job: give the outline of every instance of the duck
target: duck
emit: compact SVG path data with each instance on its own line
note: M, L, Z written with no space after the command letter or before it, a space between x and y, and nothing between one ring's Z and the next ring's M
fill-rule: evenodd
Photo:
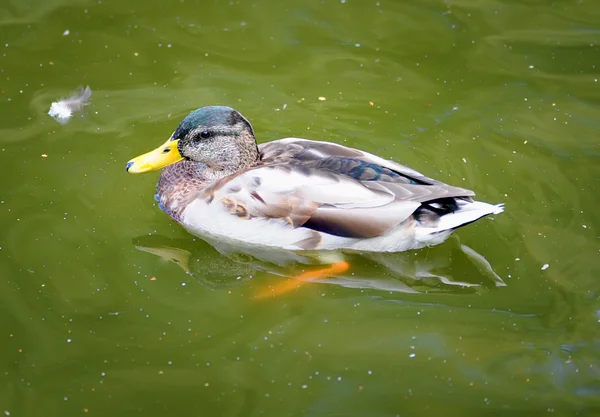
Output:
M473 200L475 192L430 178L411 168L367 152L336 143L291 137L258 144L251 124L239 111L227 106L205 106L192 111L185 117L164 144L127 162L126 171L135 175L162 169L155 195L159 208L193 235L245 245L299 251L351 250L369 252L404 252L442 243L457 229L485 217L502 213L505 206Z

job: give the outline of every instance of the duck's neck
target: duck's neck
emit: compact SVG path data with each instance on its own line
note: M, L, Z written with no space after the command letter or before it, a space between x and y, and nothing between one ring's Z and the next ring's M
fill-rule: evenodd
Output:
M250 132L243 132L236 137L236 141L230 146L224 146L217 150L211 159L206 168L203 174L206 179L219 179L254 166L260 161L260 155L254 135Z
M184 160L168 166L163 169L157 186L156 195L160 208L176 221L181 221L181 216L183 211L192 200L195 199L208 180L204 174L205 170L205 165L192 161Z

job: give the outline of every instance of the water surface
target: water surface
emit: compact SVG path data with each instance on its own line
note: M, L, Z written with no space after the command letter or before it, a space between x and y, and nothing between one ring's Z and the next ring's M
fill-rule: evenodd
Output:
M109 415L114 416L368 416L595 415L600 409L599 265L600 93L600 10L593 1L264 1L6 1L0 2L0 254L0 411L11 416ZM389 256L352 254L348 277L309 284L274 298L254 296L308 267L300 262L277 267L242 254L230 254L188 234L157 209L153 196L158 174L126 175L125 161L162 143L188 111L211 103L234 106L252 122L260 142L292 135L352 145L401 162L435 178L476 191L479 200L506 203L506 213L469 225L440 247ZM46 114L52 102L81 85L91 85L93 102L67 124L61 125ZM488 259L491 270L472 251Z

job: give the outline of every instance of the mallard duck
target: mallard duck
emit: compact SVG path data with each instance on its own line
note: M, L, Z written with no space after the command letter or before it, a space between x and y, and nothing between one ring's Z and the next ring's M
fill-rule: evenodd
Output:
M193 111L184 118L166 143L154 150L130 160L125 167L129 173L143 173L163 168L157 188L156 197L160 208L193 234L243 243L295 250L318 250L345 249L380 252L399 252L442 243L456 229L488 215L501 213L504 207L472 200L474 192L429 178L410 168L363 151L333 143L297 138L286 138L258 145L250 122L233 108L222 106L206 106Z

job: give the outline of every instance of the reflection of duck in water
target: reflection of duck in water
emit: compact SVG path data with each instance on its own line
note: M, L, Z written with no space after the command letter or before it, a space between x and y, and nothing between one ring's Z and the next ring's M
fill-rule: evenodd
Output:
M239 284L262 272L292 279L286 280L275 286L256 293L257 298L281 294L310 282L340 285L346 287L410 293L425 292L446 292L467 293L505 284L483 257L464 245L456 244L448 245L443 249L404 253L352 253L304 251L298 252L277 249L235 245L221 241L209 241L210 245L205 242L194 239L170 239L156 235L138 237L133 242L137 249L176 263L187 273L203 284L215 288ZM332 271L328 274L317 268L318 274L313 273L308 267L330 263L337 264L342 257L354 266L351 271ZM461 270L461 277L452 276L455 270ZM212 250L211 244L220 254Z
M257 146L252 126L241 114L229 107L213 106L197 109L186 116L166 143L157 149L127 162L127 170L132 173L142 173L163 168L156 195L161 209L192 233L200 236L263 247L302 251L347 249L374 252L399 252L438 244L447 239L453 230L488 215L502 213L502 206L474 201L472 191L448 185L425 176L409 168L362 151L332 143L292 138L282 139ZM347 269L348 263L338 262L332 267L338 271Z

